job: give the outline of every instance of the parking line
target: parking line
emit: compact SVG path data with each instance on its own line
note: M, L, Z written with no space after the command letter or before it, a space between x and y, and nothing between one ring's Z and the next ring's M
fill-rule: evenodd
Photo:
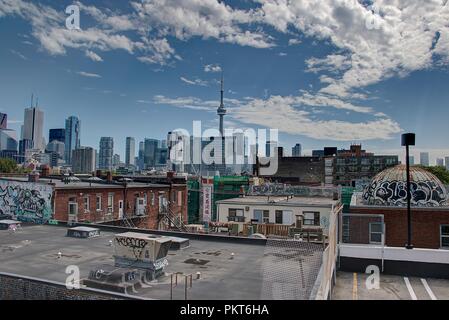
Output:
M353 273L353 300L358 300L358 284L357 273Z
M407 288L412 299L413 300L418 300L416 295L412 287L408 278L409 277L404 277L404 280Z
M425 279L421 278L421 282L422 282L425 288L431 299L432 300L438 300L432 291L430 287Z

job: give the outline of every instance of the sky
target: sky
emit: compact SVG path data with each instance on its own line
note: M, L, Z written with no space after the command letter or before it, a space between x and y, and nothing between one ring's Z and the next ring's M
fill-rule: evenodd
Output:
M352 143L362 143L365 149L378 153L403 155L399 136L405 132L416 132L418 141L412 152L417 162L421 151L429 151L432 164L437 157L449 156L449 71L449 7L446 0L378 0L374 1L340 0L259 0L219 1L215 0L49 1L0 0L0 112L8 113L9 127L20 131L25 107L29 107L32 93L39 98L39 107L45 111L45 136L48 142L48 129L64 127L65 119L73 114L81 119L81 145L97 148L101 136L113 136L115 143L115 152L124 157L125 137L165 139L168 132L181 127L191 132L193 121L201 121L204 129L218 126L216 111L219 104L219 81L223 73L225 84L226 127L279 129L279 142L289 153L293 145L301 143L306 153L325 146L348 147ZM71 30L66 27L66 7L74 4L80 9L80 30Z

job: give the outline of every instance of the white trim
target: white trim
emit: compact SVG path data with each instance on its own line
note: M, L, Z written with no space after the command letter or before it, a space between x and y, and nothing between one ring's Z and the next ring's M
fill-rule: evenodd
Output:
M416 295L414 291L412 286L411 285L409 280L408 277L404 277L404 280L407 288L412 299L413 300L418 300Z
M431 299L432 300L438 300L432 291L430 287L425 279L421 278L421 282L422 282L427 292Z
M401 261L406 261L430 263L434 263L449 264L449 250L433 249L420 249L418 248L411 250L405 248L395 247L385 247L377 245L366 245L344 244L339 244L340 256L343 257L349 257L365 259L382 259L382 250L384 250L384 260Z

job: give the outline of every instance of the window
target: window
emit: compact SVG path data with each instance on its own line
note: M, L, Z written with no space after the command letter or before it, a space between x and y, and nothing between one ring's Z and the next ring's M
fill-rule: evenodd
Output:
M269 220L269 210L264 210L263 213L263 223L267 223L271 222Z
M441 225L441 247L445 248L449 248L449 225Z
M374 223L370 223L369 226L369 237L370 235L369 242L372 244L380 244L382 243L383 225L384 224L376 222Z
M77 215L78 213L78 205L76 201L76 197L69 197L68 210L68 214L71 215Z
M101 211L102 209L102 197L101 195L97 195L96 198L96 209L97 211Z
M85 196L83 199L83 204L84 210L85 212L89 212L90 208L90 201L89 196Z
M275 213L275 223L278 224L282 224L283 222L283 211L279 210L276 210Z
M107 202L108 209L108 213L112 213L113 211L113 207L114 195L113 193L109 193L108 196L108 204Z
M320 226L320 213L318 212L304 212L304 225L307 226Z
M244 211L243 209L229 209L228 212L228 221L239 222L245 222Z
M154 206L155 204L155 194L153 193L151 193L151 206Z

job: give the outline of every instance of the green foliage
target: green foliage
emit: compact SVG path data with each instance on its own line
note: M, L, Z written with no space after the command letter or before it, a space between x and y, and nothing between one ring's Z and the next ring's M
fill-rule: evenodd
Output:
M13 173L17 171L17 164L14 160L5 158L0 158L0 173Z
M443 184L449 184L449 171L444 168L446 167L436 166L432 166L430 167L422 167L426 170L430 172L436 176Z

